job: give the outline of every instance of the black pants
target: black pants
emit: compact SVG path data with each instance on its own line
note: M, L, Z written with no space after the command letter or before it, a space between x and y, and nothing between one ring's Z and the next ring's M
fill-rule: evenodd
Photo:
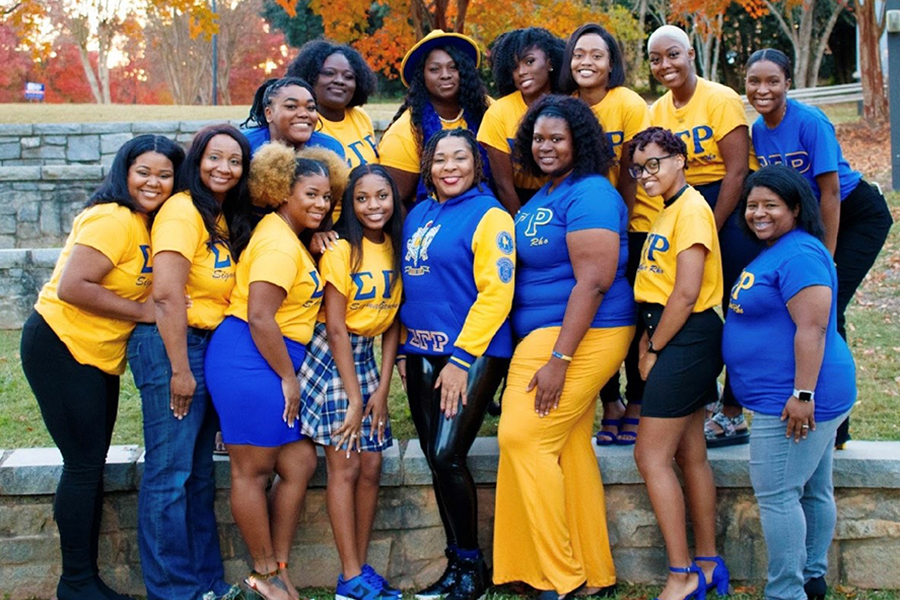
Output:
M837 331L846 341L845 320L845 311L862 281L873 265L887 237L893 222L891 214L884 197L875 187L862 179L855 189L841 202L839 231L834 259L838 278L837 305ZM838 445L849 440L849 417L838 428L836 439Z
M644 387L644 382L640 375L638 364L639 343L644 330L643 320L637 318L635 334L624 361L626 377L626 383L625 398L630 402L635 401L640 403L643 395ZM637 269L640 263L642 248L649 232L628 232L628 260L626 268L626 277L633 288L634 286ZM616 402L619 398L620 388L620 375L618 370L600 391L600 399L605 404Z
M62 582L77 584L94 578L98 574L97 557L103 494L103 472L118 409L119 377L105 373L97 368L78 363L64 344L41 316L34 312L24 325L20 351L23 369L39 405L46 426L63 457L63 468L54 501L54 515L59 529L62 560Z
M440 389L434 390L435 380L447 362L448 356L435 357L410 354L407 359L407 388L411 415L419 436L420 442L433 477L433 485L440 514L449 546L455 546L464 550L478 549L478 517L476 488L466 462L467 455L478 433L486 411L509 367L509 359L480 357L471 366L468 376L467 403L453 419L446 419L440 409Z

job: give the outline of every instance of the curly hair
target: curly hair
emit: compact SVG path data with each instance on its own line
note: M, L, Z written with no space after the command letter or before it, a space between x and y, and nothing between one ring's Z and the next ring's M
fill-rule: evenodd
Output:
M571 134L572 148L572 174L578 177L594 174L606 176L613 161L613 157L607 137L593 112L584 102L573 97L558 95L548 95L541 98L531 106L521 122L516 134L513 152L513 156L526 171L537 176L546 176L534 157L532 150L532 142L535 125L540 117L561 119L565 121Z
M756 236L744 217L750 192L757 187L763 187L769 189L783 201L791 211L799 207L796 226L824 242L825 232L821 216L820 208L806 179L793 168L780 164L774 164L764 167L749 176L745 181L737 210L741 216L738 220L739 228L752 239L757 240Z
M448 53L454 61L459 73L459 103L464 111L468 127L476 131L480 126L484 113L488 107L487 91L475 65L467 55L453 46L448 45L438 48ZM426 110L426 105L430 104L430 95L425 85L424 67L430 52L421 58L415 69L415 73L403 102L391 121L392 125L408 108L410 112L411 122L418 148L423 151L426 141L425 137L424 117Z
M327 167L332 196L332 200L331 207L328 214L330 215L334 207L342 196L346 187L350 169L345 160L342 159L333 151L323 147L306 146L295 154L299 158L309 159L322 164Z
M377 79L375 74L357 50L349 46L319 39L307 42L300 49L298 56L292 61L287 70L286 76L299 78L315 86L326 59L334 54L341 54L347 59L354 73L356 87L353 95L345 108L350 108L366 104L370 96L375 93L377 86Z
M536 49L543 51L547 58L551 68L549 73L551 92L556 93L559 89L559 77L562 70L565 43L546 29L537 27L523 28L504 33L497 37L492 45L490 54L492 71L499 93L502 97L517 91L512 75L519 62L529 50Z
M606 87L608 91L625 83L625 66L623 54L618 42L615 37L599 24L589 23L581 26L573 32L566 43L562 69L559 80L562 93L572 94L579 88L572 75L571 64L575 47L580 38L588 34L595 34L600 36L607 46L609 53L609 61L610 69Z
M271 105L279 90L289 86L299 86L309 91L314 102L318 104L316 95L312 86L306 81L297 77L288 76L283 78L272 78L267 80L257 88L249 113L248 117L240 126L244 128L251 127L264 127L268 126L265 114L265 109Z
M484 162L480 152L475 133L467 129L458 128L456 129L445 129L438 132L429 140L422 154L421 176L424 186L431 195L435 192L435 188L432 173L432 168L434 161L434 157L438 143L445 138L458 137L465 141L473 155L474 163L474 184L480 188L481 182L486 181L484 173Z
M173 179L177 182L179 172L185 157L184 151L180 145L168 138L160 135L145 134L137 136L123 144L117 152L106 176L98 188L90 197L86 205L88 207L100 204L115 203L125 207L134 212L140 212L137 202L130 194L128 188L128 176L130 168L138 157L145 153L152 152L158 153L169 159L173 167Z
M635 151L639 150L643 151L649 143L656 144L665 152L669 154L680 155L684 158L685 169L687 169L688 159L688 154L687 147L684 141L670 130L656 126L652 126L635 135L632 139L630 147L630 158L633 159Z
M362 263L364 229L354 209L356 186L358 182L368 175L372 175L381 178L391 190L393 211L391 216L384 224L382 230L388 239L392 241L393 259L392 269L393 273L392 288L400 280L403 244L403 232L404 210L396 184L384 166L377 164L361 164L350 172L348 183L341 200L342 204L341 214L333 229L351 245L351 269L358 270Z

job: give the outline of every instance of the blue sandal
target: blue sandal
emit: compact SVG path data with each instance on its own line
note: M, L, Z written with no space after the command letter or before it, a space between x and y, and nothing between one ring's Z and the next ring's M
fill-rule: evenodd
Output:
M711 579L706 586L707 593L714 587L718 596L725 596L729 594L730 582L730 573L721 556L707 557L701 557L699 556L694 558L694 561L709 562L713 562L716 564Z
M687 574L694 573L698 575L698 584L696 589L683 598L683 600L705 600L706 594L705 575L695 562L692 562L689 567L669 567L669 571L673 573L682 573ZM658 597L654 600L659 600Z
M609 446L617 443L619 434L621 435L620 429L622 424L623 419L601 419L601 427L609 426L616 427L616 432L606 431L602 429L597 432L595 436L596 445L601 446Z

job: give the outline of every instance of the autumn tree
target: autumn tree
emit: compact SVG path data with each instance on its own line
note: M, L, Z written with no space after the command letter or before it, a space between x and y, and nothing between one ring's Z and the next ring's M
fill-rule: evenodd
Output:
M864 117L871 125L887 121L889 114L888 98L885 90L879 41L884 33L886 2L880 2L880 10L875 0L854 0L854 12L858 26L859 38L859 61L863 95Z
M21 100L23 96L27 74L32 62L28 54L18 50L19 40L14 29L7 24L0 24L0 64L4 65L0 72L0 102L13 102Z

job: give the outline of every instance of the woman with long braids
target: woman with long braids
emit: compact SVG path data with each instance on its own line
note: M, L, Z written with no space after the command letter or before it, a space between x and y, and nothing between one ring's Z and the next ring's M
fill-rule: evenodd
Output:
M558 80L562 65L564 42L545 29L532 27L506 32L496 39L491 50L492 71L501 97L487 111L478 132L478 141L484 146L494 179L498 198L513 215L546 181L545 176L528 173L512 158L512 147L518 126L530 106L545 94L558 92Z
M378 148L380 159L396 183L403 203L408 206L427 197L428 193L420 178L420 157L428 141L440 130L462 128L477 132L490 102L486 90L478 74L481 53L475 42L465 35L435 29L412 47L406 54L401 64L401 80L408 88L405 99L382 138ZM489 164L482 156L486 169Z

